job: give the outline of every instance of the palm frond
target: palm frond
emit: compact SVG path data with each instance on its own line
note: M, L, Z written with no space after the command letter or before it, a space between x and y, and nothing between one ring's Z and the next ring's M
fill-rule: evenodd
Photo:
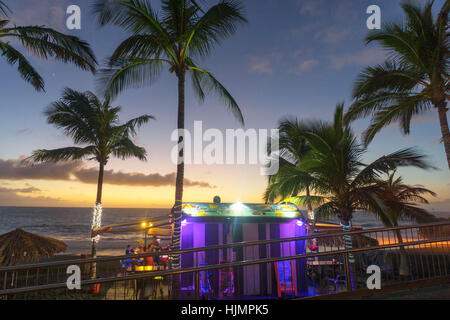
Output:
M63 89L62 99L58 101L53 102L44 112L47 117L47 122L56 126L56 127L64 130L65 134L72 138L76 144L83 143L88 143L95 144L97 140L96 131L95 129L98 125L98 118L96 108L98 109L98 105L92 106L92 102L88 95L68 88Z
M160 22L156 13L152 7L150 1L142 0L128 0L123 1L111 0L96 0L92 7L92 11L94 15L97 15L99 25L102 26L109 24L115 25L123 28L126 30L136 34L143 32L149 32L154 35L157 35L160 40L164 45L165 49L169 50L170 43L171 39L170 36Z
M211 7L198 21L189 32L189 37L185 49L185 55L188 51L193 55L205 56L209 54L211 50L214 46L220 44L225 39L229 37L235 33L238 25L247 23L247 19L246 19L240 2L232 0L223 0L219 3Z
M381 109L394 104L398 104L398 101L404 101L410 97L410 93L393 93L389 91L383 90L373 94L365 96L356 100L350 107L347 112L345 116L346 122L352 121L360 118L364 118L368 116L372 116Z
M374 190L371 193L382 203L381 207L371 211L376 213L386 226L397 226L399 221L407 219L420 223L429 222L435 220L434 216L430 214L424 209L417 206L417 204L428 204L428 200L423 196L428 195L435 196L435 193L425 188L418 186L410 186L403 183L401 177L394 179L395 171L394 171L387 180L380 180L374 185L370 187Z
M363 141L366 146L372 141L377 133L383 128L394 122L399 122L401 128L404 134L409 134L411 121L414 116L422 113L431 109L432 106L429 100L420 95L415 96L401 97L396 97L396 103L383 108L379 108L374 114L371 123L363 135Z
M296 196L287 198L282 200L281 202L284 203L292 203L298 205L296 206L305 207L309 207L307 206L315 207L319 207L328 201L328 198L323 196L309 196L303 195L305 196Z
M94 54L87 42L81 40L77 37L64 34L49 28L37 26L20 26L12 28L16 34L22 45L39 57L46 59L50 57L66 62L70 62L82 69L91 71L93 74L96 70L97 62Z
M134 157L142 161L146 161L147 159L147 153L145 149L136 145L128 138L123 138L118 141L111 147L112 153L112 154L118 158L122 159L126 159L132 157Z
M30 160L34 162L55 162L73 160L80 160L89 156L96 156L96 150L95 146L89 146L84 148L76 147L69 147L50 150L42 149L37 150L32 152L32 155L26 160Z
M146 124L150 120L155 120L155 117L154 117L150 115L143 115L136 118L130 120L125 123L124 125L117 127L119 131L122 135L129 136L135 136L137 133L136 129L140 128L142 125Z
M12 65L17 63L17 67L20 74L23 79L28 82L38 91L44 91L44 80L39 74L31 65L25 57L18 51L8 44L0 41L0 50L1 54L5 57L7 62Z
M353 97L357 99L368 95L372 95L380 90L387 91L394 93L402 93L413 89L420 84L425 85L424 78L424 73L419 71L408 65L401 65L392 60L388 60L382 64L372 67L367 67L358 77L355 83L353 91Z
M205 70L195 67L188 68L193 72L197 74L196 77L198 77L198 84L202 91L207 93L213 91L225 102L232 113L239 122L244 126L244 121L242 113L237 103L233 97L225 87L209 72Z
M426 73L430 71L427 66L418 48L415 35L402 26L395 24L384 24L384 27L380 30L375 30L369 33L369 34L366 38L366 42L369 43L376 41L380 43L385 49L390 50L389 52L392 59L404 64L411 64L419 68L422 72Z
M70 147L51 150L36 150L29 159L36 162L49 161L55 162L68 160L95 159L101 164L106 165L111 155L124 159L131 157L136 157L141 160L146 160L146 150L135 145L129 138L136 135L136 130L154 117L147 114L130 120L124 124L119 124L118 115L122 107L110 107L108 97L103 102L91 92L80 92L66 87L60 100L52 103L45 112L48 122L63 130L65 134L73 139L76 144L89 144L89 146L81 147Z
M146 85L151 85L159 76L162 69L163 60L157 59L145 59L131 58L124 60L116 60L111 68L107 68L99 70L100 76L98 82L105 95L114 98L125 89L137 86L142 87Z
M0 1L0 14L5 15L3 16L8 17L9 13L11 13L12 12L10 8L2 1Z
M112 68L116 63L117 65L116 61L122 61L131 58L139 57L145 59L160 58L164 51L164 47L165 43L160 41L162 40L157 35L151 34L136 34L129 37L122 42L116 49L110 58L108 64Z
M368 165L365 166L354 179L352 183L353 186L362 185L369 183L379 178L381 174L386 174L399 168L409 166L424 169L426 170L435 168L427 161L427 157L413 148L406 148L379 158Z
M314 210L315 214L315 218L316 220L321 219L328 219L332 216L337 216L337 213L335 203L331 201L328 201L318 207Z

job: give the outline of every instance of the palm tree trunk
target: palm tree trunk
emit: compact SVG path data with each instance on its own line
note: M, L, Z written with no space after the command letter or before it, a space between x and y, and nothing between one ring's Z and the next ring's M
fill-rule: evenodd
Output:
M310 235L314 233L315 231L315 214L313 210L312 206L309 202L307 205L308 215L309 228L308 235ZM311 240L312 245L315 246L317 245L317 239L315 238ZM310 189L308 186L306 189L306 194L308 198L310 195ZM318 259L318 258L319 257L315 258Z
M97 190L96 204L101 204L102 194L102 190L104 171L104 165L102 162L99 167L98 183Z
M185 77L184 73L178 76L178 120L177 129L179 130L180 138L179 136L178 146L183 142L184 143L181 130L184 130L185 124ZM184 169L184 148L179 150L178 158L177 171L176 181L175 200L175 210L179 211L181 208L183 193Z
M346 278L347 284L347 290L354 290L355 288L353 271L354 269L353 264L354 266L355 260L353 253L345 253L344 257L345 257ZM345 213L340 217L342 230L344 232L348 232L352 231L351 221L348 214ZM352 239L351 235L344 235L343 237L344 249L349 250L353 248Z
M447 103L445 100L443 101L437 105L435 105L438 111L442 136L445 150L449 169L450 169L450 134L448 121L447 116L448 107L447 109Z
M173 250L180 250L181 230L181 209L183 194L184 170L184 146L179 149L176 180L175 203L172 210L172 214L174 221L174 226L172 238ZM184 145L184 138L182 130L185 128L185 71L180 71L178 75L178 123L179 137L178 146L181 146L182 142ZM177 299L179 294L180 286L180 277L176 274L173 278L172 287L172 292L173 298ZM173 268L180 268L180 255L174 255L172 259L172 264Z
M308 219L311 220L312 224L311 225L311 232L315 231L314 230L315 218L313 209L311 203L308 203L307 205L308 215ZM306 189L306 195L309 199L310 195L310 189L308 186Z
M104 164L100 163L99 169L98 182L97 191L96 204L94 209L93 216L92 229L101 227L101 220L102 208L101 206L102 190L104 171ZM92 242L91 257L96 259L99 236L92 237ZM90 276L91 280L96 278L96 263L91 264Z

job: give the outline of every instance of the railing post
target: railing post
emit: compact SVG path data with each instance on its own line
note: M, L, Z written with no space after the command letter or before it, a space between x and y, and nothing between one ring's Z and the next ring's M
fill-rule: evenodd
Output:
M7 280L8 272L5 271L4 274L4 280L3 289L6 290L7 288Z
M3 289L6 290L7 288L7 280L8 272L5 271L4 274L4 282ZM8 297L6 294L3 298L3 300L7 300L8 298Z
M351 275L349 254L347 251L345 254L344 252L345 263L346 281L347 291L352 291Z
M195 274L195 300L200 300L200 286L199 271L196 271Z

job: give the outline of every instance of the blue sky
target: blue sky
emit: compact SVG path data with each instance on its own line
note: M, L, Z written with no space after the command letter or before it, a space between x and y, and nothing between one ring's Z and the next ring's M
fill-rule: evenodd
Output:
M366 8L373 4L380 5L383 23L403 20L403 15L399 5L400 1L370 0L245 0L244 4L249 22L200 64L212 71L234 96L240 105L248 128L275 128L279 119L286 116L330 120L336 103L345 101L348 106L353 81L363 67L384 61L385 53L375 45L366 46L363 40L366 33ZM17 159L38 148L54 148L69 145L70 141L54 128L46 124L42 112L45 106L59 98L61 91L65 86L80 90L95 90L95 79L91 74L77 70L74 66L52 61L46 61L30 56L31 61L46 81L46 93L39 93L21 79L15 69L0 60L0 71L4 75L0 104L2 115L0 122L0 160ZM114 103L123 106L121 118L125 120L146 113L158 118L140 131L137 142L149 150L150 160L146 162L112 160L109 169L132 172L168 174L175 171L175 166L170 163L170 151L173 146L170 135L176 124L176 77L164 71L161 77L152 87L129 90L120 95ZM91 0L33 0L5 1L14 12L12 20L21 25L46 25L77 36L89 42L100 61L109 55L127 34L115 27L98 28L90 11ZM395 125L384 130L369 147L368 161L401 148L417 146L431 158L432 163L442 170L431 172L409 169L401 172L411 184L422 184L438 193L435 206L439 210L450 209L450 175L446 166L443 146L439 142L440 135L437 113L433 111L416 119L410 136L404 137ZM258 175L258 166L209 167L192 165L186 167L186 177L192 180L208 182L216 188L203 190L199 187L191 187L197 191L187 191L187 200L196 201L193 197L202 193L208 199L217 193L229 201L258 201L264 189L265 179ZM217 98L211 97L200 105L187 85L187 128L192 128L193 121L202 119L204 127L224 129L240 127ZM48 204L75 205L86 205L93 201L94 195L78 194L83 199L78 202L70 202L62 195L56 198L50 194L62 185L29 180L15 182L16 187L24 187L27 183L43 190L37 197L45 204L45 198L51 199ZM65 10L69 4L78 4L82 11L82 30L68 32L65 27ZM173 193L172 188L148 187L148 193ZM361 132L368 124L368 120L359 120L354 125L355 132ZM142 207L164 205L153 200L143 201ZM25 194L15 193L17 200L29 204ZM111 199L110 205L126 205L126 201L118 204ZM442 0L434 2L436 9L443 4ZM152 1L156 7L160 1ZM12 181L3 180L6 185Z

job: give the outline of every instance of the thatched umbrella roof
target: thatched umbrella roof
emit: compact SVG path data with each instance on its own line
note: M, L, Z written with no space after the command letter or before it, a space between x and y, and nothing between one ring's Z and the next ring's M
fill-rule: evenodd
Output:
M31 262L38 261L41 256L49 257L56 253L63 252L67 249L67 245L63 242L59 240L27 232L21 229L17 229L0 236L0 265L13 265L22 262Z

